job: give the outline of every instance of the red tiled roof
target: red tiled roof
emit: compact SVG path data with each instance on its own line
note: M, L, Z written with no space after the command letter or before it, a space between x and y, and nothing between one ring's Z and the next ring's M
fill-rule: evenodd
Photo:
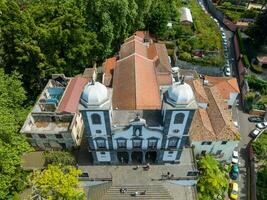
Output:
M217 87L220 94L224 99L229 99L230 95L230 93L240 93L238 85L236 78L222 77L217 77L205 76L206 80L208 80L210 85Z
M120 59L122 59L135 53L137 53L142 56L147 57L147 46L142 42L136 39L134 39L132 40L127 42L121 45L121 48L119 53L120 57Z
M111 86L112 82L112 77L114 69L116 65L116 56L115 56L111 58L108 58L103 65L104 69L103 84L107 86Z
M158 72L169 72L171 71L171 67L169 62L167 50L165 44L163 44L155 43L155 45L157 53L159 59L159 63L156 66L157 73Z
M68 84L63 95L63 96L57 109L58 112L67 112L74 113L77 111L80 98L82 92L84 87L88 82L89 80L86 78L80 77L76 77L72 79L71 79Z
M156 73L157 77L157 81L159 85L171 85L172 83L172 75L171 77L170 73Z
M195 95L198 102L203 102L208 103L207 109L198 109L195 113L189 132L191 140L196 141L236 140L236 136L237 130L233 125L231 113L229 112L227 102L225 97L226 91L236 91L238 88L236 81L232 81L232 78L210 77L206 77L206 80L209 80L209 85L204 87L200 80L186 81L191 85ZM228 87L225 91L223 87Z
M113 104L113 108L124 109L160 109L161 104L160 99L159 88L156 77L155 70L154 66L152 61L137 54L134 54L126 58L117 61L117 65L114 72L113 87L113 98L112 100Z

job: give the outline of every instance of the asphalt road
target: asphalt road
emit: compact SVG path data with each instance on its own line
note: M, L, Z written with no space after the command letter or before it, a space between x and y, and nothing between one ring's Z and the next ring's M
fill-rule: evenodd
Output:
M234 108L233 106L233 119L238 122L238 127L241 137L241 139L238 146L239 152L239 168L240 172L238 181L239 187L239 194L240 200L248 200L248 186L247 184L248 180L247 173L248 155L246 150L247 146L251 139L248 134L255 128L255 123L252 123L248 121L248 119L249 115L243 112L240 108L235 106Z

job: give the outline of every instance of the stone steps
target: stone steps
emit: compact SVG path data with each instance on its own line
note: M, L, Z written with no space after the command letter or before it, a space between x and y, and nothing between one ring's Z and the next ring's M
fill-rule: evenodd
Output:
M168 191L164 186L160 185L124 185L122 186L114 186L110 187L106 193L103 197L102 200L173 200L173 199ZM145 191L146 189L146 193L145 195L131 196L132 193L137 192L135 191L141 192ZM127 192L123 194L120 193L120 188L122 187L127 187Z

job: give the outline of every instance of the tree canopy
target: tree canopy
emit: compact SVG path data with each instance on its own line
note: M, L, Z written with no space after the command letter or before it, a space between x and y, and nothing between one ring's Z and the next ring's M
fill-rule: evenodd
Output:
M81 171L71 166L65 167L49 165L48 168L43 171L36 171L34 175L33 176L33 185L35 192L33 195L39 194L38 195L43 198L48 199L54 200L63 199L70 199L81 200L85 199L85 195L83 191L83 190L78 188L78 181L77 177L81 174Z
M23 103L26 98L24 89L22 87L22 83L20 82L18 74L14 73L9 76L4 73L3 69L0 69L0 119L1 123L0 130L0 193L0 199L12 199L13 195L17 192L21 191L25 187L26 177L27 173L23 172L20 166L21 162L21 157L23 153L29 151L30 147L23 137L18 134L19 129L26 115L27 110L22 107Z
M101 62L107 57L113 54L119 47L122 41L136 31L146 29L159 36L163 34L167 27L167 21L171 19L177 12L175 8L175 0L168 0L168 4L163 0L157 0L152 2L152 0L89 0L22 0L18 1L14 0L4 0L0 2L1 17L0 20L0 67L4 69L6 73L10 73L15 70L21 74L24 88L31 94L32 100L38 95L45 84L47 79L54 73L64 73L68 76L72 76L83 72L84 68L92 66L96 62Z
M260 45L266 45L267 43L267 9L266 9L260 14L259 14L254 23L254 24L251 25L247 31L247 32L254 40L255 44Z
M224 194L228 186L228 181L226 175L226 174L221 168L219 162L214 159L211 155L207 155L203 157L198 161L198 168L200 172L200 174L197 182L198 196L200 200L224 199Z

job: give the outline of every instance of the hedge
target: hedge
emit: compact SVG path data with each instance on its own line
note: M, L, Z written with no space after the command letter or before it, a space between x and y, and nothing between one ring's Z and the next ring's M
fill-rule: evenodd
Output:
M237 37L240 49L240 50L242 54L246 54L246 50L245 50L243 41L240 30L238 28L237 31Z
M247 55L243 55L242 60L243 58L243 62L246 68L251 68L251 65L248 59Z

